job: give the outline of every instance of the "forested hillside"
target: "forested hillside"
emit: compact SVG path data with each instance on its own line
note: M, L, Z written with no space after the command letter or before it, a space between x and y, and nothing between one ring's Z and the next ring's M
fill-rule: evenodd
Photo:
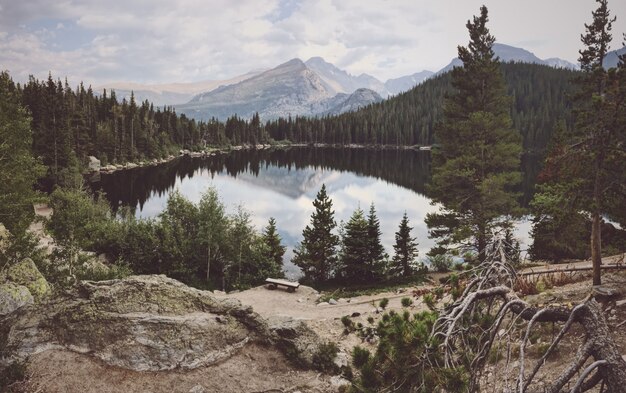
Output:
M33 149L35 156L41 157L44 164L49 168L48 179L54 182L61 182L90 155L96 156L104 163L120 163L165 157L181 148L196 149L204 146L205 142L214 145L225 145L231 143L259 143L266 140L258 118L248 122L233 117L225 123L213 122L198 122L183 115L178 115L171 107L157 108L147 101L137 103L134 99L118 101L114 91L105 91L99 96L82 84L74 90L66 82L56 81L50 76L46 82L32 78L23 87L19 87L22 104L29 110L32 117Z
M407 92L357 111L336 116L317 119L298 118L294 119L280 119L270 122L266 126L270 136L277 140L287 139L296 142L306 142L350 144L421 145L429 145L433 143L433 128L437 121L441 119L443 98L452 91L450 74L447 73L427 81ZM507 93L513 97L511 115L515 128L519 130L523 137L525 151L543 149L547 144L557 121L564 120L568 128L572 125L569 110L569 98L572 88L568 82L576 75L575 71L559 69L543 65L520 63L505 63L501 65L507 87Z

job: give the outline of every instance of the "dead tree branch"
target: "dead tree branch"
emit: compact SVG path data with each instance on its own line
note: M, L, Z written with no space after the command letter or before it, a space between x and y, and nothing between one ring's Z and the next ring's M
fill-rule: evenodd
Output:
M591 295L581 303L572 308L564 305L555 305L543 307L534 306L519 298L512 288L516 278L516 272L507 260L502 243L497 242L483 263L473 270L463 293L456 301L443 310L433 326L431 336L439 340L445 367L453 368L463 365L469 369L471 392L480 391L480 379L489 353L495 341L501 339L499 332L503 323L509 324L504 332L509 335L516 330L516 323L520 320L528 322L520 340L520 348L515 391L519 393L530 392L537 375L550 356L575 324L581 326L584 333L584 342L565 370L544 391L550 393L560 393L567 383L575 383L573 392L583 392L602 382L609 393L626 393L626 362L622 358L612 337L601 307ZM534 365L529 375L525 375L525 348L533 331L539 323L554 322L562 324L560 331L553 339L546 351ZM489 325L476 324L476 320L489 321ZM510 355L507 351L507 369ZM594 370L595 374L591 378L587 378ZM574 381L576 375L581 373L580 377ZM586 368L589 359L594 359Z

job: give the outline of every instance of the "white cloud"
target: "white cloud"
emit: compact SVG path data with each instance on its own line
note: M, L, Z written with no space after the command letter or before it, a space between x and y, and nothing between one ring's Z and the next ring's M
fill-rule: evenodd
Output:
M272 67L294 57L321 56L354 74L365 72L384 80L426 69L439 69L455 56L456 45L468 42L465 21L477 13L482 1L422 0L369 1L359 0L242 0L235 2L228 0L145 0L133 1L65 0L61 1L33 0L28 1L0 0L0 25L7 34L0 35L0 64L18 79L31 73L44 78L50 70L58 77L69 76L72 81L80 79L93 84L116 80L143 82L189 81L227 78L255 69ZM490 28L500 42L522 46L543 58L556 56L575 61L584 23L589 21L594 3L582 0L526 1L503 0L490 4ZM614 26L615 47L619 46L621 35L626 29L626 2L611 1L609 5L619 20Z

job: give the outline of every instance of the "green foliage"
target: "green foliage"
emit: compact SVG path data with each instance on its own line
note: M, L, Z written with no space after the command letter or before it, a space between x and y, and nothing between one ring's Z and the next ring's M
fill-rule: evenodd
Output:
M376 104L370 105L359 110L332 117L314 118L299 117L269 121L266 126L266 130L273 139L288 139L293 142L302 143L355 144L374 145L402 145L406 146L431 145L436 142L433 131L442 118L444 97L453 92L452 76L450 72L429 79L411 90ZM543 65L520 63L506 63L498 65L504 76L506 91L512 98L509 107L514 128L521 131L525 151L541 152L548 143L555 124L560 120L565 119L570 127L571 120L568 98L572 90L569 81L577 75L576 71L555 68Z
M31 119L26 108L22 104L22 95L6 72L0 72L0 221L13 236L18 239L22 237L24 232L34 217L32 204L38 200L38 196L33 187L39 177L43 175L44 168L39 161L33 156L31 148L33 136L30 126Z
M379 303L379 307L384 310L387 306L389 302L389 299L387 298L382 298Z
M277 231L275 218L271 217L269 220L268 225L265 229L262 236L265 247L264 257L272 263L272 269L268 272L268 276L281 278L285 276L282 270L283 262L283 257L286 250L286 247L281 244L281 239Z
M395 243L393 247L395 252L392 262L391 273L394 275L410 276L415 270L415 260L418 255L417 244L416 239L411 237L411 232L412 228L409 225L408 217L406 211L405 211L398 230L395 234Z
M355 346L352 353L353 363L356 368L362 368L370 359L371 354L369 350L362 348L359 346Z
M354 212L344 228L341 239L342 244L340 257L341 277L347 282L354 282L358 283L371 282L374 274L369 263L370 251L370 242L368 236L368 223L361 208L357 208Z
M466 388L468 379L467 372L463 368L451 370L443 367L441 357L437 352L438 342L430 337L430 332L438 314L431 312L424 312L413 315L407 312L402 314L390 313L384 314L376 330L379 341L374 354L358 346L354 348L352 355L352 362L359 372L353 381L352 392L377 392L384 391L393 385L394 391L403 392L415 391L420 392L427 392L438 391L443 388L453 391L462 391Z
M592 12L593 22L585 25L585 33L580 37L584 47L580 52L581 76L575 81L578 88L574 101L575 128L556 133L540 179L544 183L535 205L540 218L535 221L534 233L537 237L533 252L540 255L542 250L552 248L557 257L577 250L571 249L572 239L579 237L582 226L580 213L588 215L591 220L589 253L594 265L594 285L601 284L600 276L602 217L608 217L622 224L626 224L624 210L626 175L626 152L620 147L626 145L626 116L622 105L626 97L626 65L621 60L617 68L606 70L602 64L612 41L611 29L615 18L611 18L606 0L597 0L598 8ZM549 246L556 240L566 240L564 249L559 250Z
M455 67L452 72L452 83L455 90L445 101L443 122L436 130L435 139L439 147L433 151L433 167L432 182L429 190L432 200L443 205L442 212L428 214L426 220L431 236L437 239L441 247L454 247L459 246L476 250L481 256L485 252L493 229L507 225L507 217L519 214L518 195L513 190L521 181L520 169L521 141L520 134L512 128L510 109L511 97L506 94L505 86L499 63L492 50L495 40L486 26L488 20L486 7L482 7L480 16L467 24L471 39L468 47L459 47L459 57L463 63L463 67Z
M428 261L430 265L435 271L440 272L446 272L450 271L453 265L453 258L449 255L443 254L434 255L429 257Z
M372 203L367 217L367 231L368 251L366 279L370 281L378 280L382 278L385 268L385 261L388 257L386 254L381 242L381 233L379 220L376 214L374 203Z
M336 225L332 208L332 201L327 195L325 185L322 185L313 204L316 209L312 215L310 225L307 225L303 231L303 240L294 251L295 256L292 261L295 265L301 268L307 280L317 283L325 281L330 278L336 263L336 249L338 242L338 237L332 232Z
M340 371L338 366L334 362L335 359L339 350L336 344L332 342L324 343L319 345L317 351L313 354L312 361L313 368L320 371L331 374L338 374Z
M137 219L127 211L122 211L119 218L113 216L104 198L100 196L93 198L85 191L59 188L50 196L51 204L55 212L48 225L60 247L54 258L57 265L67 266L67 271L62 273L76 279L101 279L122 277L132 272L143 274L165 274L189 284L211 288L219 287L225 290L248 287L261 284L268 276L282 276L282 264L277 263L275 251L283 249L276 233L270 230L271 244L278 247L272 251L268 242L268 231L263 235L256 232L250 221L250 214L240 208L232 217L225 214L224 206L214 189L208 189L198 204L192 203L176 191L170 194L165 209L157 219ZM104 253L116 262L109 270L85 270L86 258L79 250L93 251L97 254ZM47 267L48 276L57 274ZM56 281L65 281L60 276Z
M436 301L435 296L432 295L434 294L427 293L423 295L422 299L425 305L431 310L435 310L436 306Z
M409 307L413 304L413 300L410 298L408 297L404 297L401 299L401 303L403 307Z

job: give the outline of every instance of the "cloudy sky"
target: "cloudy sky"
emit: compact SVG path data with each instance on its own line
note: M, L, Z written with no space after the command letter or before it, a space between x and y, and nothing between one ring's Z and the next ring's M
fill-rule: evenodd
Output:
M24 80L31 74L44 79L50 70L55 77L68 77L73 84L81 80L94 85L117 81L148 83L188 82L229 78L256 69L269 68L295 57L305 60L313 56L320 56L353 74L368 73L382 80L413 73L425 69L436 70L447 64L456 54L456 45L466 43L468 39L464 24L484 3L490 8L490 29L499 42L529 49L541 58L558 57L575 62L580 44L579 37L596 4L591 0L436 0L112 0L0 0L0 69L8 69L16 80ZM626 1L609 0L609 7L618 20L614 27L614 48L621 46L622 33L626 31Z

